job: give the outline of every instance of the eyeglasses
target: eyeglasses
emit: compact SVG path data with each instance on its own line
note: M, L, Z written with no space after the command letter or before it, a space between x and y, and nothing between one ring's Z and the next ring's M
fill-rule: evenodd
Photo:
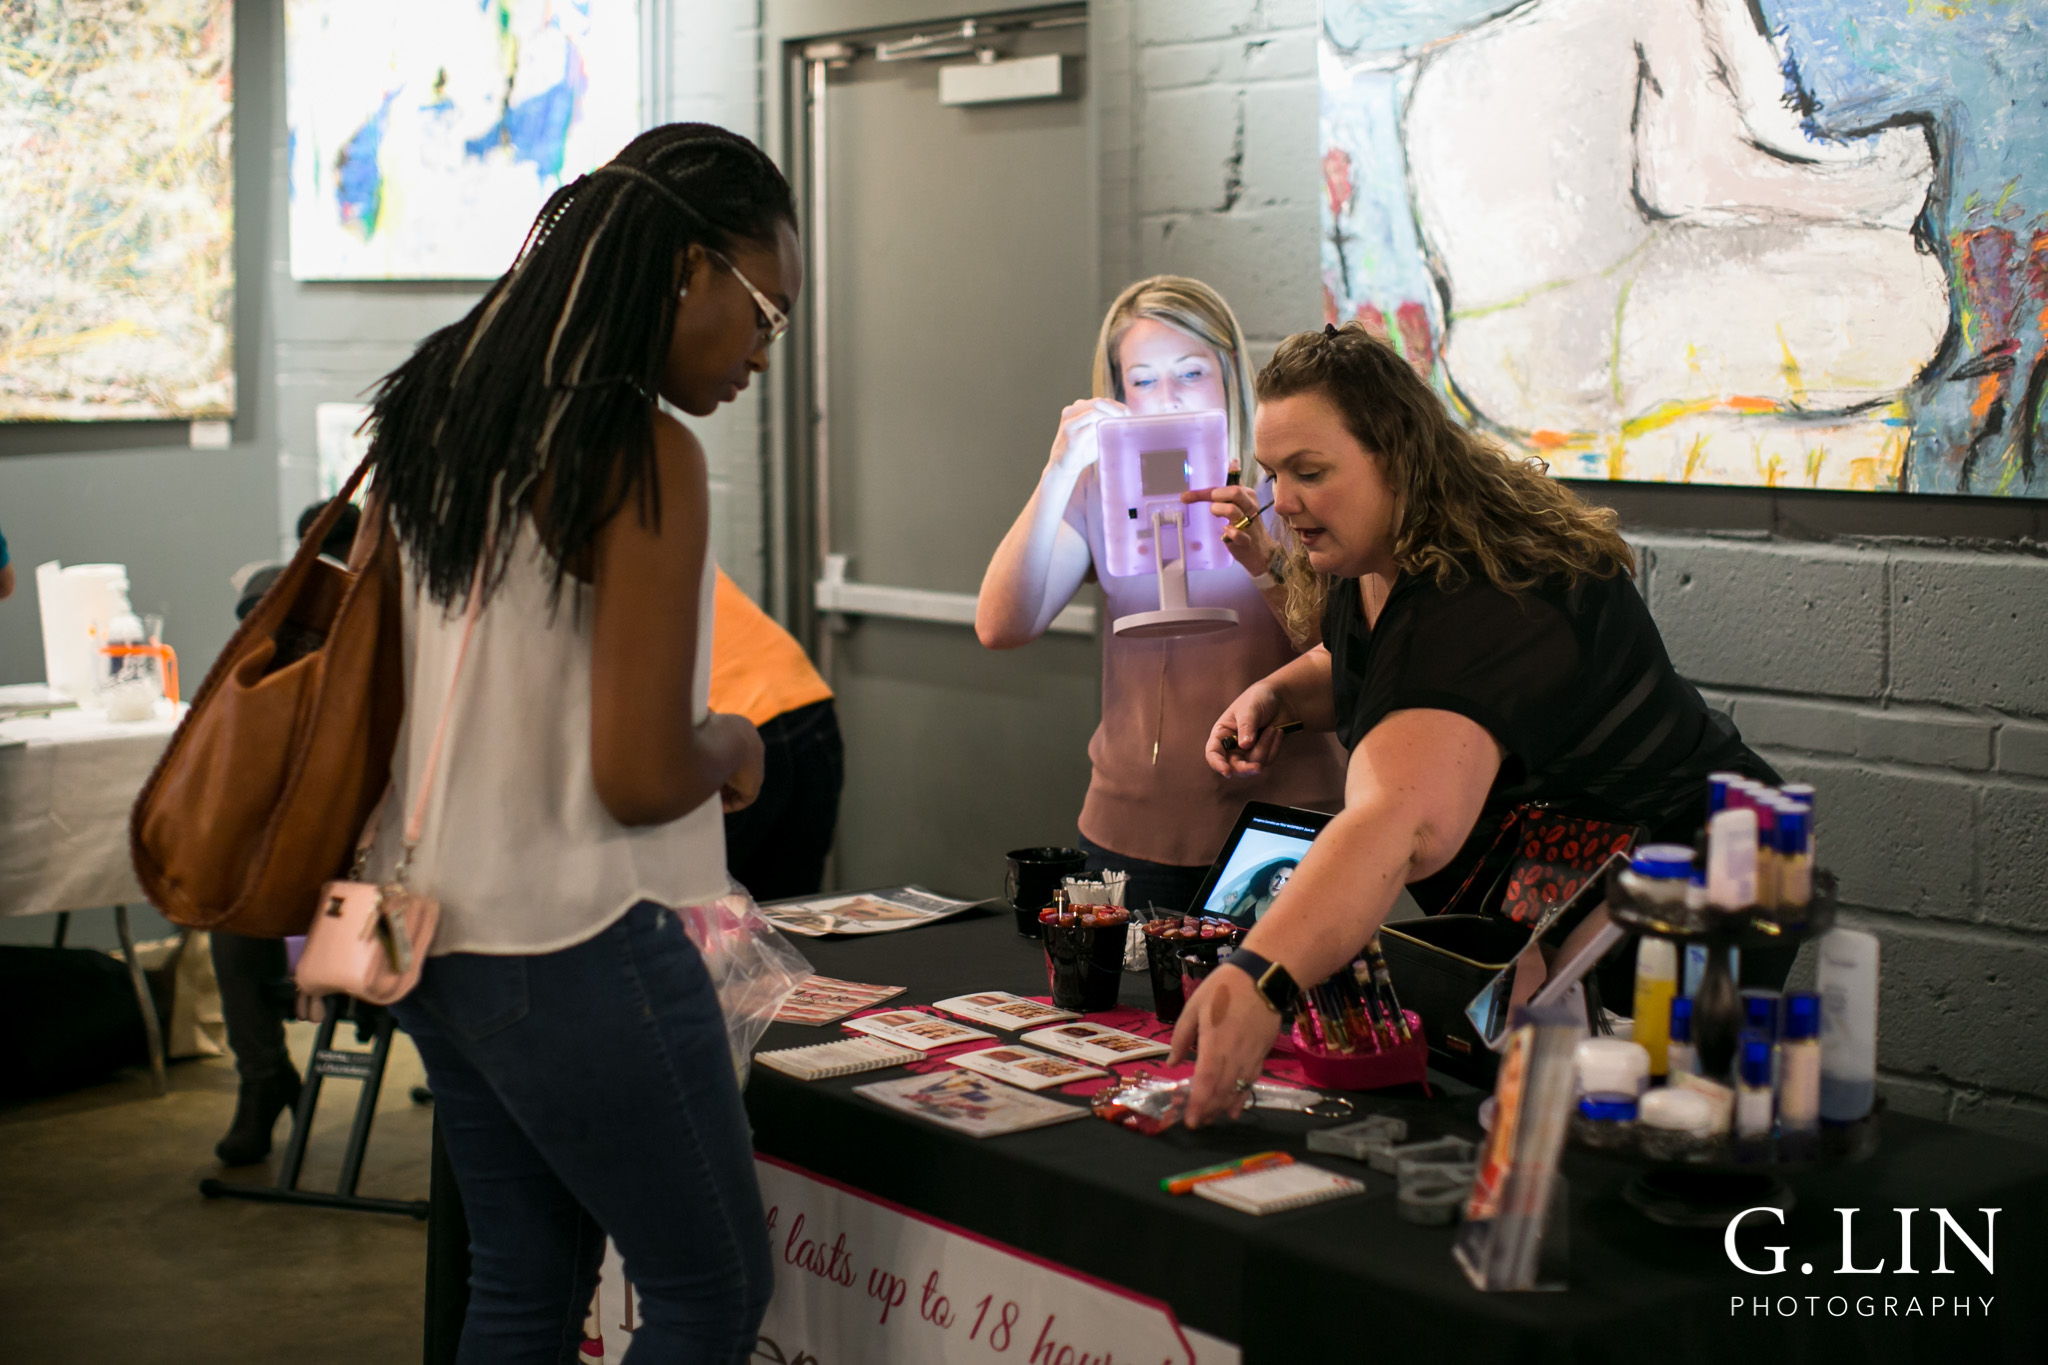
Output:
M722 253L707 248L707 253L712 260L738 280L753 298L760 316L759 330L766 334L762 345L772 345L786 333L790 325L790 318L759 289Z

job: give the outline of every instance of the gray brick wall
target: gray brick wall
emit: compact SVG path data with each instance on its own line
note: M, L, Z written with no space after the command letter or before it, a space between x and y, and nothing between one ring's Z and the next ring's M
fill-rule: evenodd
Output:
M1110 293L1136 275L1179 272L1206 280L1230 300L1259 358L1286 334L1319 324L1317 179L1313 171L1317 113L1315 37L1317 17L1314 0L1138 0L1115 33L1096 33L1094 52L1129 69L1133 159L1128 187L1118 185L1118 166L1103 164L1104 198L1128 203L1136 251L1118 261L1105 251L1103 285Z
M1920 540L1789 540L1764 531L1737 536L1637 529L1648 563L1643 585L1675 661L1784 774L1820 788L1822 860L1842 877L1847 919L1882 938L1881 1061L1883 1091L1898 1108L2048 1142L2048 889L2048 624L2048 559L2026 549ZM1286 333L1319 325L1314 0L1106 0L1096 6L1097 98L1115 104L1114 119L1103 116L1104 291L1138 274L1170 270L1204 277L1231 300L1261 356ZM1961 502L1923 504L1926 532L1978 534ZM1704 525L1730 498L1700 489L1673 523ZM1127 236L1113 214L1129 205Z
M1883 1089L1902 1108L2048 1141L2048 1037L2040 1028L2048 984L2048 631L2038 618L2048 605L2048 564L2033 546L1931 549L1917 542L1806 543L1638 531L1632 537L1646 553L1645 592L1675 662L1784 775L1818 787L1821 861L1839 874L1850 920L1881 938L1880 1063Z

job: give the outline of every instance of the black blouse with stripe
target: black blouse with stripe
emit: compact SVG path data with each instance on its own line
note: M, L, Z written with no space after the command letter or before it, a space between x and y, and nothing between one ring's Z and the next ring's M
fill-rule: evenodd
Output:
M1403 573L1394 584L1376 626L1366 625L1357 580L1339 580L1330 588L1322 634L1331 656L1337 734L1349 750L1389 713L1406 709L1440 709L1466 716L1487 730L1506 751L1484 811L1460 855L1442 872L1411 889L1426 910L1436 910L1488 844L1505 810L1522 802L1543 801L1566 813L1645 826L1652 841L1690 842L1704 822L1706 776L1727 769L1776 783L1776 773L1744 744L1730 719L1711 708L1672 666L1658 631L1631 577L1551 581L1510 593L1474 573L1462 587L1445 590L1433 578Z

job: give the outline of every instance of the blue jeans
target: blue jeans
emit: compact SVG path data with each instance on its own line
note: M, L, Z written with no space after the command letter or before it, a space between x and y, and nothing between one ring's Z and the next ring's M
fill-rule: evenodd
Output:
M764 747L764 777L756 802L724 817L728 870L760 902L814 894L820 889L824 863L833 842L844 777L843 741L833 701L828 699L776 716L758 728Z
M632 1362L745 1362L772 1291L772 1268L749 1131L730 1059L722 1013L701 959L673 914L643 901L592 939L559 952L533 955L450 954L429 959L416 990L392 1009L422 1055L471 1231L471 1296L458 1355L461 1365L571 1365L595 1285L606 1233L617 1243L642 1319L626 1359Z

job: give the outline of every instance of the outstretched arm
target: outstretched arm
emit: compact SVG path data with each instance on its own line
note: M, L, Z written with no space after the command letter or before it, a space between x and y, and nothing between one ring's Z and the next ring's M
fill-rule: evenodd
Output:
M1455 855L1475 826L1504 754L1491 734L1469 718L1447 711L1419 709L1391 713L1354 749L1347 775L1345 809L1317 836L1283 892L1244 940L1247 948L1282 966L1303 986L1321 981L1348 963L1384 922L1402 886L1440 870ZM1198 1054L1187 1119L1190 1126L1237 1111L1244 1100L1235 1082L1256 1076L1278 1030L1278 1017L1259 997L1248 974L1234 968L1214 971L1192 997L1175 1031L1172 1064Z
M1095 425L1105 416L1123 414L1122 404L1090 398L1067 406L1047 463L1029 500L991 558L977 601L976 632L981 643L992 649L1015 649L1040 637L1079 589L1092 562L1086 541L1064 517L1080 478L1096 458Z

